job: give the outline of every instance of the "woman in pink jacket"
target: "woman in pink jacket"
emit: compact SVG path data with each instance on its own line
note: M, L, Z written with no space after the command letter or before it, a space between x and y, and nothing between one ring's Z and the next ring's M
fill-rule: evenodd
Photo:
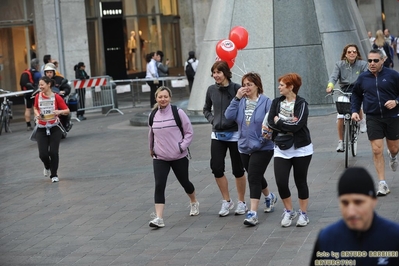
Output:
M153 165L155 181L155 191L154 195L155 207L155 212L148 226L159 228L164 227L163 214L165 203L165 191L168 175L171 168L190 199L190 216L195 216L199 214L199 205L195 195L195 189L189 178L189 161L187 157L189 153L188 149L193 137L193 129L190 121L188 117L182 109L177 109L181 122L182 131L175 120L170 102L172 94L169 88L163 86L158 88L155 94L156 103L154 107L155 114L149 123L150 130L148 134L150 154L153 159Z

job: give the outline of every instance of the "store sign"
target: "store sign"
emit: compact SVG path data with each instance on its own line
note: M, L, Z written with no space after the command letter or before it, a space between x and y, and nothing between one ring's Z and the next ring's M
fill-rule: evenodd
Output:
M101 2L100 5L100 9L101 17L104 18L111 18L122 17L123 15L122 2Z

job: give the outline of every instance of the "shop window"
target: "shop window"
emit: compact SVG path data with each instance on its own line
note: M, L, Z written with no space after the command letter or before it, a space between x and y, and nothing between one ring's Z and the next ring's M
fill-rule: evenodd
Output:
M178 14L177 1L175 0L160 0L160 12L164 15L176 15Z

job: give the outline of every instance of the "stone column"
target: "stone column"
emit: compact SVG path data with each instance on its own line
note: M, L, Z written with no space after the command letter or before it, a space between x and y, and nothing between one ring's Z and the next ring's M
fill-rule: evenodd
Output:
M43 56L50 53L52 57L60 60L65 59L59 64L64 64L65 70L63 74L67 79L71 80L75 79L75 73L73 70L74 65L81 61L85 63L87 72L90 76L90 66L88 42L86 23L85 5L84 1L66 0L61 1L57 0L45 0L41 1L34 1L34 9L35 17L34 22L36 31L37 55L42 65L43 63ZM57 29L56 25L57 21L55 7L55 1L59 1L61 26L61 33L64 51L59 49L57 38Z
M245 49L239 51L232 69L234 82L241 83L241 78L244 73L252 71L260 73L263 83L265 94L271 98L278 96L277 81L278 77L289 72L295 72L302 76L303 82L299 94L305 98L310 105L327 105L331 100L325 98L325 89L329 75L333 69L335 62L339 60L344 46L349 43L357 44L363 56L370 46L364 25L354 1L340 0L262 0L220 0L213 1L203 42L199 65L187 109L194 112L202 112L207 87L215 82L211 77L210 69L215 60L216 54L215 47L217 42L228 37L231 28L235 26L244 26L249 32L249 43Z

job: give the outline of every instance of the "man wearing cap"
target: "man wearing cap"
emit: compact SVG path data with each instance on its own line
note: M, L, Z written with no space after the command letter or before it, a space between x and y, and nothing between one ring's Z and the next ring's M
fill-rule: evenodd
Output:
M338 184L339 204L342 216L341 220L321 230L318 236L314 247L312 259L309 265L399 265L399 224L390 221L377 215L374 210L377 204L376 192L374 186L373 180L369 173L363 168L354 167L346 170L341 177Z

